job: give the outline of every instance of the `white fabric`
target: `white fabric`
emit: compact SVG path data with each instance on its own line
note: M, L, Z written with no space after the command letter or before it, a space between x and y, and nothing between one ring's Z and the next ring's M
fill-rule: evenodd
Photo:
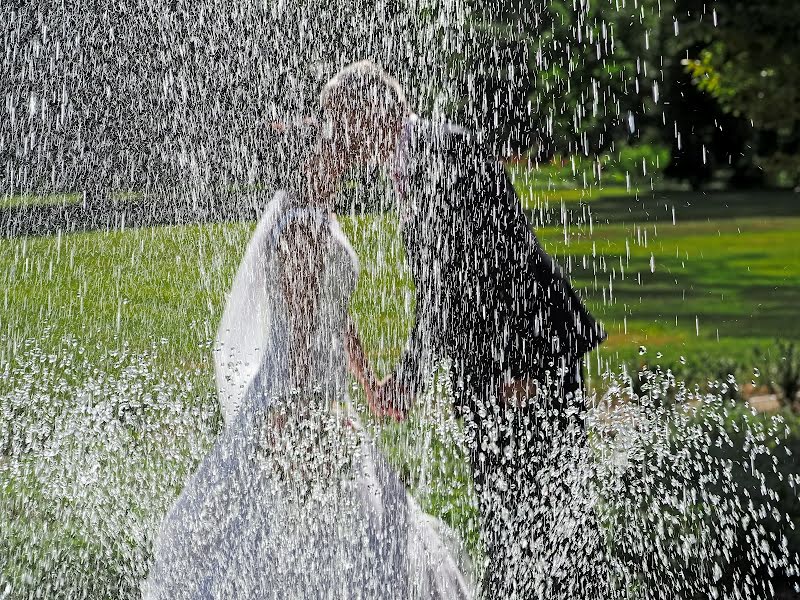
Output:
M219 399L224 420L229 422L238 409L245 392L257 372L264 350L263 345L269 326L269 315L267 311L267 295L265 238L274 221L279 200L277 196L262 216L248 245L228 296L217 335L214 351L215 373Z
M292 218L310 218L320 227L329 227L331 235L331 243L326 258L321 289L319 324L314 340L313 382L331 388L326 391L333 397L343 397L346 380L346 364L343 360L343 349L339 326L346 316L347 304L340 302L338 296L346 290L346 299L355 285L358 273L357 258L337 222L321 212L292 206L284 191L279 191L265 210L249 243L230 292L218 331L214 352L215 372L222 413L226 423L230 422L240 407L249 387L255 384L278 386L270 390L262 389L262 395L278 395L288 391L288 382L286 305L281 294L274 293L280 288L278 267L275 257L279 236ZM341 269L339 265L347 265L348 269Z
M257 600L262 598L467 599L472 593L440 535L436 520L423 513L379 450L354 419L342 419L349 412L344 338L348 305L358 275L355 254L333 218L293 208L283 192L276 195L256 228L231 293L219 337L217 374L227 425L164 519L154 547L155 559L143 591L147 600L195 599ZM286 304L276 284L279 265L275 251L287 222L300 217L318 226L330 228L330 241L325 256L311 356L309 389L319 389L333 441L314 457L317 462L301 460L307 448L320 450L316 437L322 429L303 430L304 419L297 430L270 427L278 409L304 396L288 396Z

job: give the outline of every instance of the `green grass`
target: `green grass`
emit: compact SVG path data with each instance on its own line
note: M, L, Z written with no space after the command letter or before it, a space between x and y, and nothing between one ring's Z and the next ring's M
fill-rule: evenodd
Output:
M177 367L208 363L207 341L213 337L224 297L251 229L248 223L224 226L162 228L84 233L50 237L5 239L0 242L0 282L0 334L6 344L0 350L7 359L25 339L35 339L44 344L55 343L66 333L109 346L124 339L132 349L146 349L152 341L166 338L171 348L163 356L171 358Z
M613 364L620 360L641 360L653 365L657 352L668 365L683 356L689 361L698 361L708 355L726 355L747 362L754 346L769 346L776 339L800 339L800 324L793 316L800 301L800 217L797 210L798 196L788 193L702 195L698 194L651 194L646 198L612 198L593 204L593 225L586 219L565 231L563 227L540 227L538 233L547 248L564 265L570 265L573 280L596 315L603 320L610 335L598 354ZM647 359L638 359L640 344L649 350Z
M0 240L0 357L7 360L25 340L36 340L43 348L56 347L65 333L109 347L125 341L132 351L146 350L153 341L167 341L159 356L169 367L210 368L209 344L213 341L227 292L254 225L250 223L200 226L164 227L105 232L93 232L41 238L16 238ZM348 234L354 238L360 254L365 257L360 285L352 303L366 342L385 370L401 350L411 320L410 280L402 264L402 251L390 219L366 217L344 221Z
M17 208L39 206L63 206L81 204L84 200L84 194L79 192L74 193L27 194L8 194L0 195L0 208ZM123 202L133 200L141 197L141 192L129 191L116 191L112 193L112 199L116 202Z
M664 180L663 169L669 162L669 150L648 144L633 147L622 145L614 152L609 152L592 159L579 155L569 156L555 156L547 163L532 163L523 159L509 163L508 169L525 208L538 208L542 203L588 201L609 197L625 197L647 192L655 188L662 189L676 184Z
M800 299L800 219L797 195L788 193L693 194L650 193L645 195L600 197L587 203L573 200L532 211L537 231L545 246L571 274L592 312L602 319L610 335L598 356L609 363L637 359L640 344L664 355L665 361L717 353L746 357L755 345L768 345L777 338L800 339L800 320L793 318ZM209 351L225 296L253 224L226 224L73 234L57 237L0 240L0 354L8 358L24 339L57 340L66 332L106 343L124 339L133 349L144 348L155 339L168 339L168 351L161 353L177 366L209 368ZM401 351L411 319L411 286L391 216L343 219L344 226L362 259L361 283L352 302L366 345L384 373ZM562 209L568 215L569 227L561 225Z
M700 364L708 356L730 356L746 363L754 346L770 346L776 338L800 340L800 214L797 195L756 192L739 194L631 193L576 197L550 198L532 205L522 192L544 245L568 270L593 313L603 320L611 336L590 361L595 384L599 366L635 361L671 363L682 357ZM254 225L249 223L157 228L0 240L0 364L9 362L31 339L46 352L57 352L62 336L74 334L91 354L125 343L134 353L158 344L161 367L189 372L199 398L213 403L211 346L226 294ZM411 285L392 216L345 218L342 224L361 257L361 278L351 306L366 346L380 373L386 373L400 354L412 319ZM435 421L417 413L408 425L386 427L382 436L394 458L429 510L446 518L475 544L475 517L464 460L450 440L428 441ZM568 227L561 223L562 210L568 217ZM638 347L648 347L643 358Z
M610 181L599 184L591 178L584 182L575 176L563 172L563 169L556 169L548 166L530 169L522 165L517 166L511 165L508 170L519 196L523 207L527 210L539 209L551 203L567 203L588 202L609 197L625 197L632 196L650 189L648 182L634 180L630 185L623 179L615 178Z
M551 204L555 205L562 202L570 204L595 201L605 198L614 198L634 196L642 192L643 186L636 186L629 189L621 186L611 186L607 187L591 186L584 188L545 188L527 187L515 182L519 190L520 201L526 210L535 210Z
M800 339L800 321L793 318L800 303L800 199L796 194L770 192L705 194L651 192L626 196L611 195L586 202L564 201L569 223L566 234L561 222L561 204L532 211L538 235L548 249L569 272L593 313L603 320L610 337L590 361L594 375L599 365L615 367L621 362L676 363L683 357L689 363L703 363L710 357L723 357L747 364L755 347L770 347L776 339ZM361 284L352 304L369 349L384 365L393 361L401 348L411 315L403 307L410 280L399 265L402 255L391 218L376 218L344 223L364 263ZM640 356L640 346L647 348L647 356ZM382 251L384 262L373 258Z
M63 354L63 336L72 334L86 349L89 364L100 364L109 349L125 345L132 354L158 347L158 367L165 371L165 381L172 381L171 370L185 371L193 392L184 399L207 404L200 409L215 409L211 347L226 294L254 224L222 225L135 229L119 232L95 232L43 238L8 239L0 241L0 282L4 288L0 301L0 364L6 365L32 344L42 349L42 356ZM360 284L352 301L352 309L379 372L386 373L393 365L403 346L411 322L410 285L392 218L363 217L345 220L344 225L363 259ZM424 467L434 471L434 485L418 491L425 507L457 526L469 539L473 551L477 544L465 459L459 458L456 443L434 443ZM410 486L415 487L422 464L420 444L431 436L430 422L417 414L408 426L388 426L381 437ZM0 554L6 549L11 557L27 557L31 551L23 537L26 531L50 531L49 546L55 556L71 556L71 546L85 554L89 538L71 533L71 524L48 524L46 515L35 509L38 520L0 537ZM26 481L0 470L0 480L10 505L0 504L0 525L13 517L2 513L19 502L29 507L50 505ZM40 561L37 554L28 557L36 565ZM204 432L197 430L198 440L205 440ZM175 480L174 472L162 479ZM0 394L7 387L0 381Z
M82 202L82 194L76 193L58 193L54 194L42 195L32 194L0 195L0 208L10 208L48 205L58 205L77 204Z

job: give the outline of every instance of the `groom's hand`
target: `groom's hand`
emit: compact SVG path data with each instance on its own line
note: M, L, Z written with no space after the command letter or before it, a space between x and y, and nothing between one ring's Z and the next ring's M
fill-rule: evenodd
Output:
M377 384L371 405L372 412L381 417L389 416L398 421L404 420L407 416L408 408L410 405L411 395L405 386L401 384L400 380L392 374L383 379Z

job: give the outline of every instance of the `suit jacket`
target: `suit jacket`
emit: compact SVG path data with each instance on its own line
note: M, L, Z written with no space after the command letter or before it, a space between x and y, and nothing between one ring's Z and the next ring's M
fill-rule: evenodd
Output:
M418 120L409 141L402 235L416 290L416 317L410 338L397 372L403 383L416 393L422 385L422 365L439 355L450 357L457 380L478 383L507 374L515 377L527 374L542 382L547 376L563 376L558 369L571 369L604 339L606 334L584 306L559 267L541 247L521 206L512 184L501 163L484 151L473 135L459 128Z

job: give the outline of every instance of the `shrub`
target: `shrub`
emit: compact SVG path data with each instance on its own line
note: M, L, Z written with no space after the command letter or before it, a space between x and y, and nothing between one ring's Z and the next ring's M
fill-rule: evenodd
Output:
M680 361L673 363L657 363L653 368L646 364L633 362L623 366L622 378L630 388L633 394L640 398L648 396L653 400L652 396L655 390L666 389L659 401L662 405L672 399L674 386L664 387L660 384L671 378L689 388L697 388L726 400L738 401L743 399L742 394L741 383L744 378L745 368L738 359L727 356L713 356L704 354L691 361Z
M788 543L789 554L794 557L795 571L793 577L779 577L765 570L758 573L766 585L776 587L777 597L798 597L789 591L799 583L797 563L800 552L800 532L795 524L800 523L800 500L797 487L800 470L800 416L788 409L776 416L755 415L742 404L726 413L723 418L724 434L720 432L716 436L726 436L730 443L716 445L718 458L725 461L731 468L739 502L744 506L771 507L774 515L781 515L783 519L766 519L761 522L770 537L784 536ZM742 535L732 555L731 565L724 577L732 586L736 570L747 564L750 550L750 541ZM748 449L752 442L750 435L753 430L759 431L770 453L748 454ZM763 480L759 481L752 473L763 474ZM783 424L782 431L774 425Z
M795 342L778 340L773 347L765 349L757 348L755 352L762 374L766 379L769 386L787 405L796 409L798 408L798 393L800 389L800 349Z
M620 145L615 153L610 154L604 165L606 169L623 175L628 173L632 179L638 178L660 177L670 158L670 153L667 148L649 144L641 144L636 146Z
M800 574L800 534L793 525L800 521L800 503L797 492L800 444L800 417L790 411L777 415L757 414L743 404L724 400L717 394L685 390L680 382L658 370L644 373L643 396L631 397L630 377L611 383L609 395L628 402L607 398L608 405L599 411L592 438L596 457L596 478L599 501L598 516L606 531L614 589L626 589L631 597L644 599L670 597L694 598L790 597ZM672 405L661 399L673 396Z

